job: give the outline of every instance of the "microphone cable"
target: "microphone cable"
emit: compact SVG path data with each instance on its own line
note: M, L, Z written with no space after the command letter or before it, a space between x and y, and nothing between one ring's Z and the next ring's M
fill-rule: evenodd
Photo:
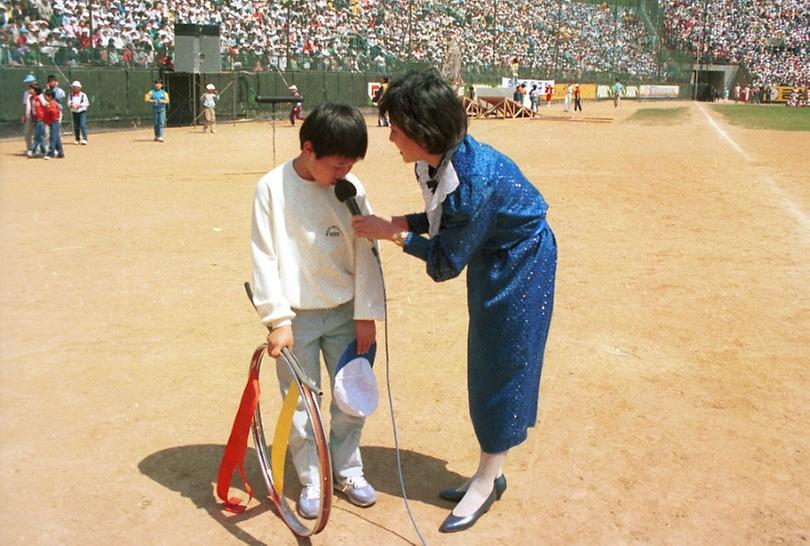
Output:
M394 412L393 400L391 391L390 374L389 336L388 327L387 300L387 294L381 259L376 245L376 241L370 240L372 247L372 252L376 259L379 269L383 293L384 313L385 357L385 375L388 401L390 413L393 435L397 470L402 496L409 518L422 546L427 546L427 542L421 533L411 510L407 496L404 481L399 444Z

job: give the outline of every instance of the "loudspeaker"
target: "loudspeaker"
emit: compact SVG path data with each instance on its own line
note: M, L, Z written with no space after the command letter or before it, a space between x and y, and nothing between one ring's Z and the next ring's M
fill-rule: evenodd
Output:
M175 34L175 71L195 73L221 72L220 31L219 25L175 24L174 28Z

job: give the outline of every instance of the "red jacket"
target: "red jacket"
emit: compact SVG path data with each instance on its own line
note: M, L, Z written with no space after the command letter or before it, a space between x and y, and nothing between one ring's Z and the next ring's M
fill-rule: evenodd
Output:
M45 106L42 102L40 95L30 95L29 99L31 106L31 116L32 120L37 121L44 120L45 110Z
M59 121L61 116L61 111L56 100L53 100L44 107L44 120L46 125L50 126L55 121Z

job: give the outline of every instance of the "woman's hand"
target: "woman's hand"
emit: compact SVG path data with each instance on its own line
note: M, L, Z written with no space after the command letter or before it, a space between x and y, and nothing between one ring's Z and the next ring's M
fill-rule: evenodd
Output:
M355 329L357 345L357 354L362 355L367 353L376 339L376 326L374 320L355 320Z
M393 219L381 217L374 215L364 215L362 216L354 216L352 219L352 224L354 231L356 237L381 240L393 240L397 234L407 229L407 222L403 228L398 221L399 217Z
M288 326L282 326L272 329L267 336L267 352L271 357L276 358L280 357L282 348L287 347L288 349L292 349L294 344L294 339L291 326L287 325Z

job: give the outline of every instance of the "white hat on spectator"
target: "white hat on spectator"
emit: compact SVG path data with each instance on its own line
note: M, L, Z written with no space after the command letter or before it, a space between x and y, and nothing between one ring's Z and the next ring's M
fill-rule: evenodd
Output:
M215 85L211 83L210 83L206 85L206 89L209 90L213 90L215 89Z
M82 86L81 82L77 80L72 82L71 87L81 88Z
M293 84L294 85L289 86L289 88L288 89L293 91L298 90L297 86Z

